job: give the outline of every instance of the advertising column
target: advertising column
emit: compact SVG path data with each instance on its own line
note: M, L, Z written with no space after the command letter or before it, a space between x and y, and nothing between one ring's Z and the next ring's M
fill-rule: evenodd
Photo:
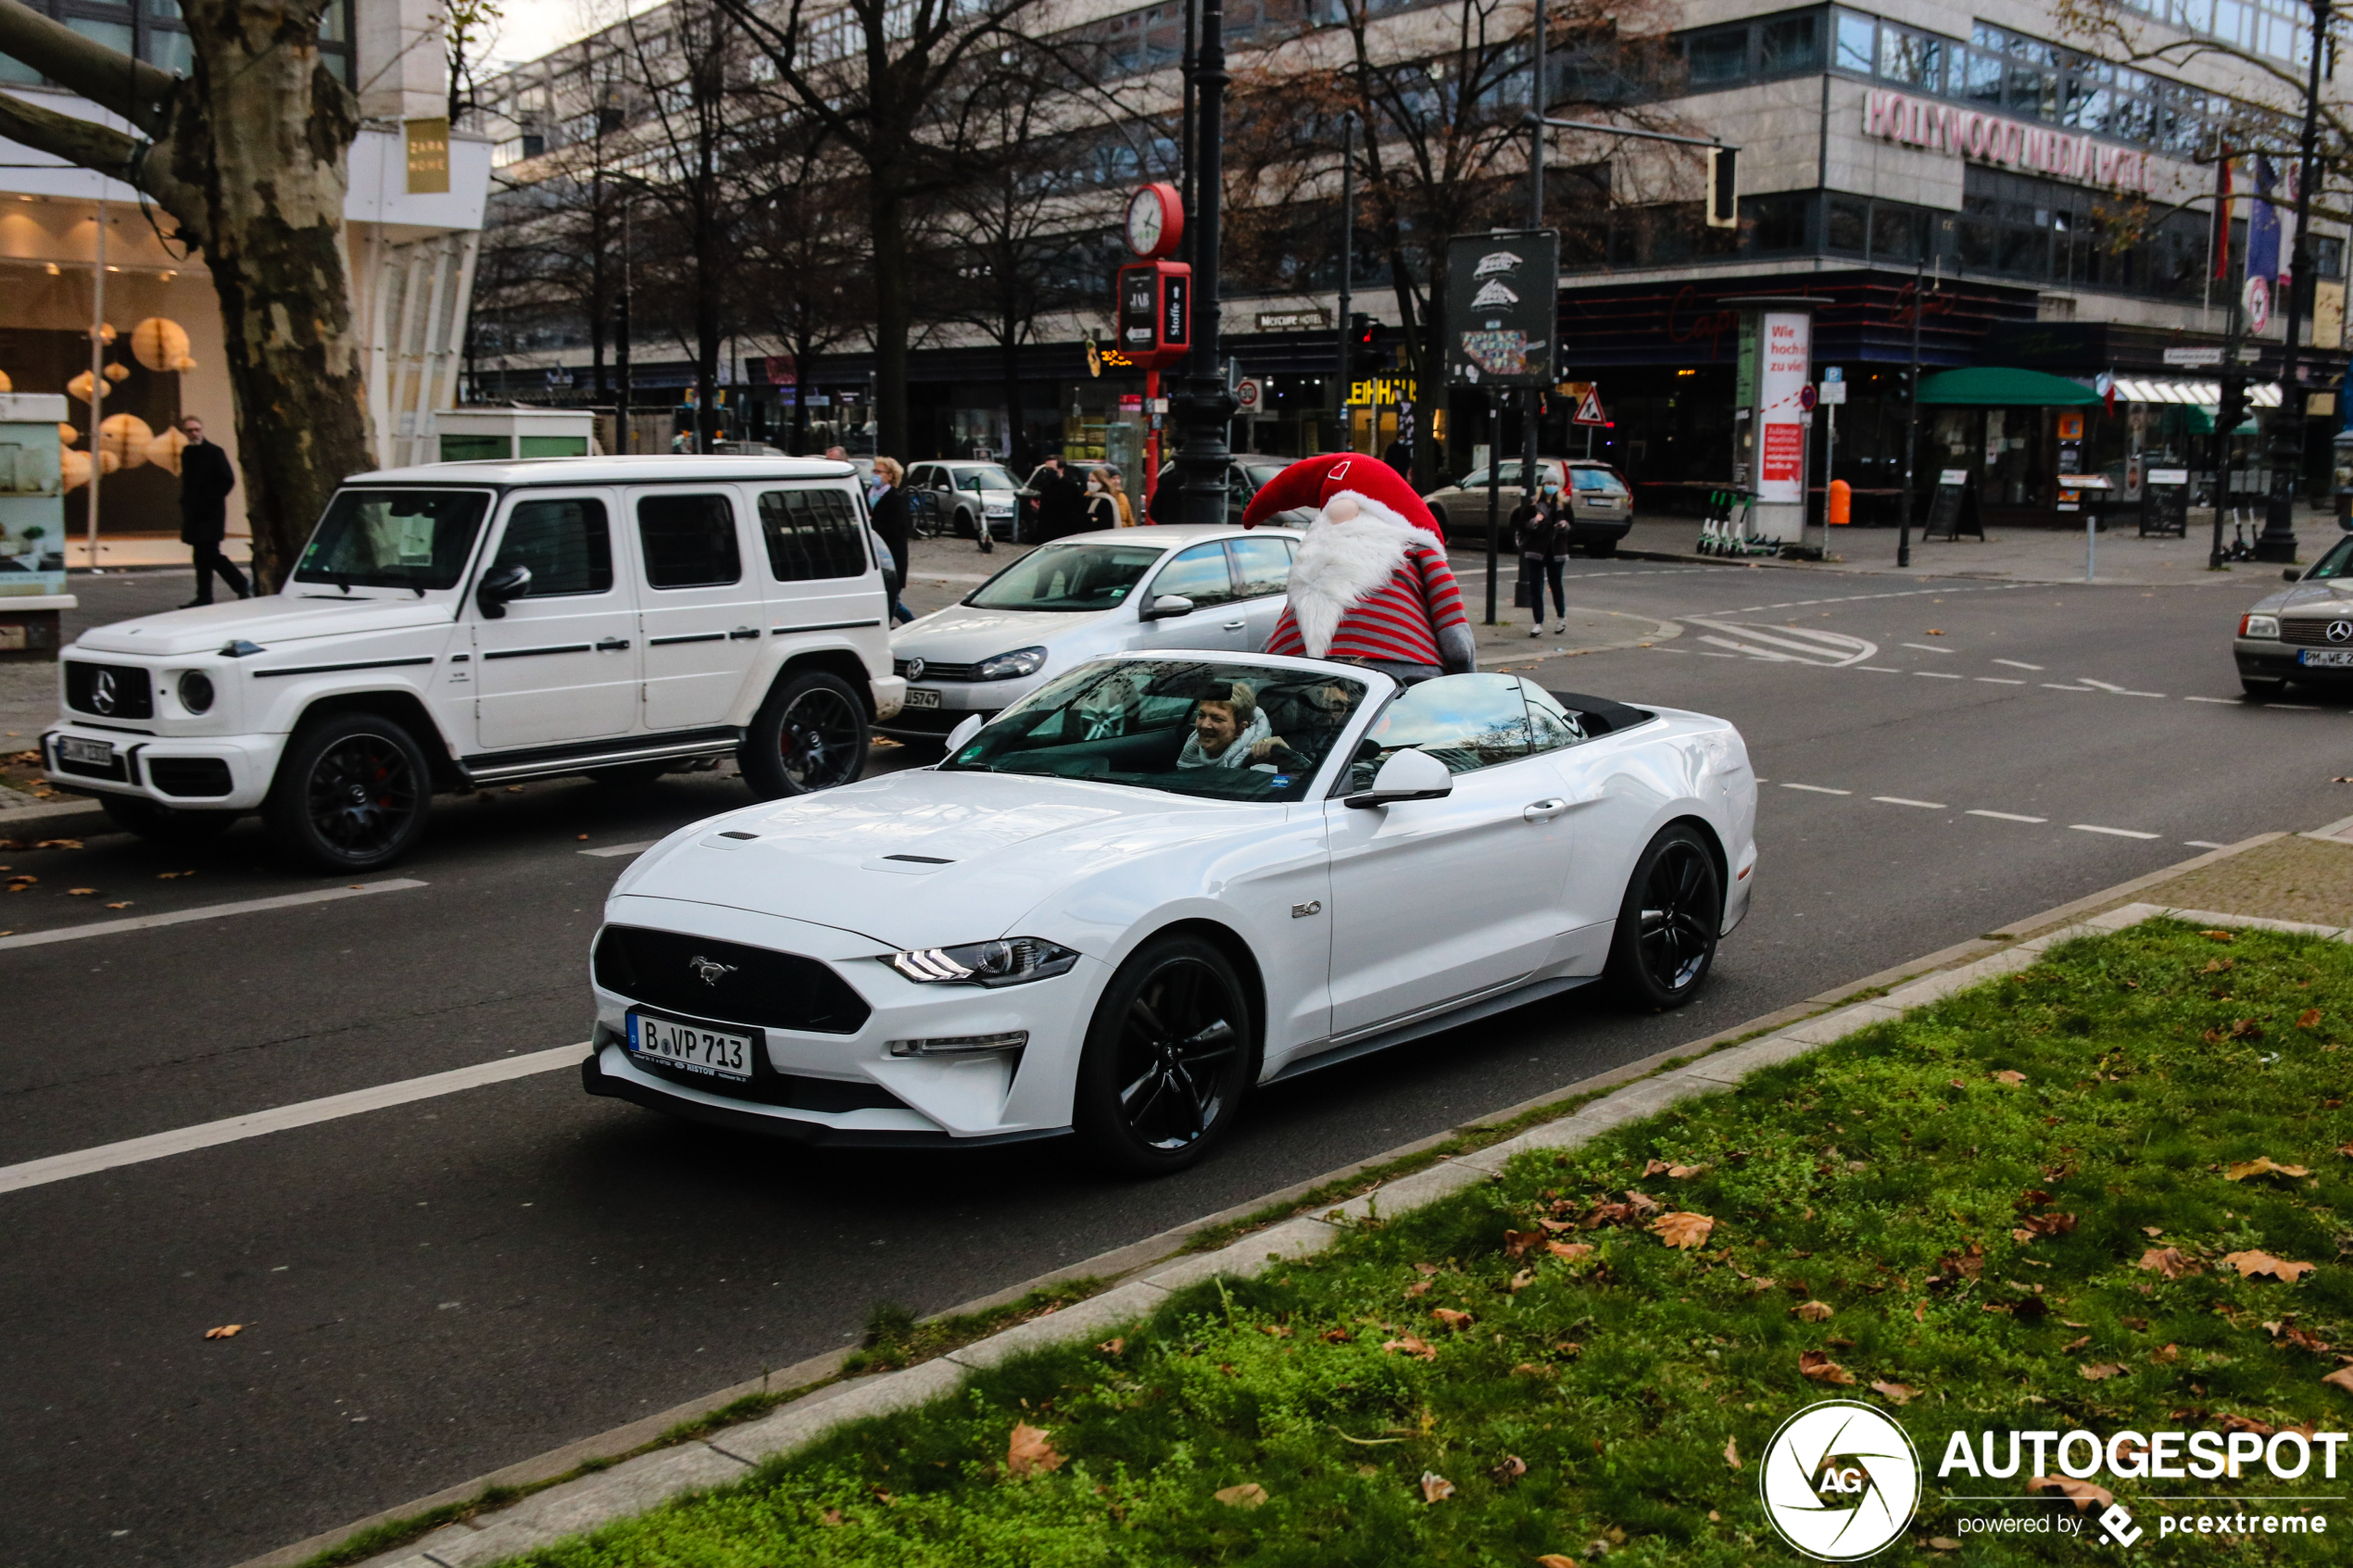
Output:
M1755 488L1755 526L1761 536L1794 541L1802 538L1806 509L1806 433L1811 381L1810 302L1778 302L1757 308L1757 365L1752 428L1756 431Z

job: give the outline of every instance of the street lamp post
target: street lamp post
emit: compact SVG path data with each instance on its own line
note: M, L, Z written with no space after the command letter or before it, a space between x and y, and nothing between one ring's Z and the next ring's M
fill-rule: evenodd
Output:
M1533 14L1532 71L1530 94L1529 204L1529 229L1539 232L1545 227L1544 193L1545 115L1549 106L1545 84L1547 16L1546 0L1535 0ZM1541 388L1531 386L1525 393L1522 489L1523 504L1534 504L1540 493ZM1552 303L1553 337L1557 341L1559 314L1556 297ZM1556 348L1552 360L1556 367L1565 364ZM1541 599L1536 607L1535 621L1541 622ZM1491 602L1488 621L1494 621L1493 607ZM1493 526L1491 521L1491 554L1493 547ZM1493 458L1500 465L1499 449Z
M1199 142L1194 163L1197 209L1187 226L1193 236L1191 344L1183 392L1175 403L1185 438L1175 461L1180 494L1179 518L1186 523L1213 526L1226 522L1230 426L1237 406L1222 369L1219 287L1222 188L1222 112L1227 76L1223 41L1223 0L1199 0L1200 35L1194 69Z
M1917 265L1913 295L1909 396L1906 430L1904 483L1899 513L1898 568L1908 568L1911 563L1911 525L1919 417L1919 391L1921 375L1921 322L1924 312L1925 257Z
M1355 119L1353 113L1345 113L1343 119L1342 188L1340 226L1340 270L1334 331L1335 354L1332 439L1326 444L1328 451L1353 450L1353 433L1349 429L1349 387L1352 375L1352 312L1353 283Z
M2299 175L2296 204L2296 228L2290 258L2291 287L2285 312L2279 403L2266 422L2271 475L2264 527L2253 547L2257 560L2287 564L2295 560L2296 549L2292 513L2295 496L2303 476L2305 440L2305 407L2299 381L2300 338L2304 317L2303 301L2311 284L2310 220L2313 190L2318 179L2318 119L2320 86L2332 0L2311 0L2310 54L2305 110L2299 145Z

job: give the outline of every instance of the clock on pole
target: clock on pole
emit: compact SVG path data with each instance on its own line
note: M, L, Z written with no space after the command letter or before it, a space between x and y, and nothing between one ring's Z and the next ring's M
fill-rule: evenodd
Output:
M1136 256L1147 259L1164 257L1175 251L1183 236L1184 218L1180 194L1173 184L1157 181L1136 189L1128 202L1125 222L1125 237L1129 247Z

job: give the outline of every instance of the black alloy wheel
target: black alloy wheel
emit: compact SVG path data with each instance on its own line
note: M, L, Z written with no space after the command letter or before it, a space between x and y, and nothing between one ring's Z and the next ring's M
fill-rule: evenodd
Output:
M1202 938L1177 935L1153 940L1120 968L1097 1007L1080 1068L1074 1121L1079 1135L1099 1160L1119 1172L1146 1175L1170 1173L1194 1164L1227 1130L1247 1088L1254 1058L1254 1022L1238 976L1224 953Z
M737 756L741 771L753 794L763 799L802 795L852 782L862 774L870 743L864 703L844 680L824 671L806 671L780 680L749 726Z
M282 760L264 810L274 835L296 857L321 870L340 873L377 869L404 854L421 835L430 806L432 781L423 753L403 725L376 714L349 712L299 733Z
M1608 974L1629 999L1657 1010L1680 1007L1694 996L1712 966L1721 928L1724 897L1714 856L1695 828L1679 822L1659 832L1636 862L1614 932Z

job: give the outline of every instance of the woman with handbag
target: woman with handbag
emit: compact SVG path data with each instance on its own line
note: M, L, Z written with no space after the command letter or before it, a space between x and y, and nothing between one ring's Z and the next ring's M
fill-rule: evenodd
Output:
M1511 525L1521 562L1515 603L1531 612L1530 638L1542 634L1545 589L1548 583L1557 616L1555 634L1567 633L1563 570L1569 548L1571 527L1567 503L1563 499L1558 471L1545 467L1538 492L1525 500L1512 514Z

